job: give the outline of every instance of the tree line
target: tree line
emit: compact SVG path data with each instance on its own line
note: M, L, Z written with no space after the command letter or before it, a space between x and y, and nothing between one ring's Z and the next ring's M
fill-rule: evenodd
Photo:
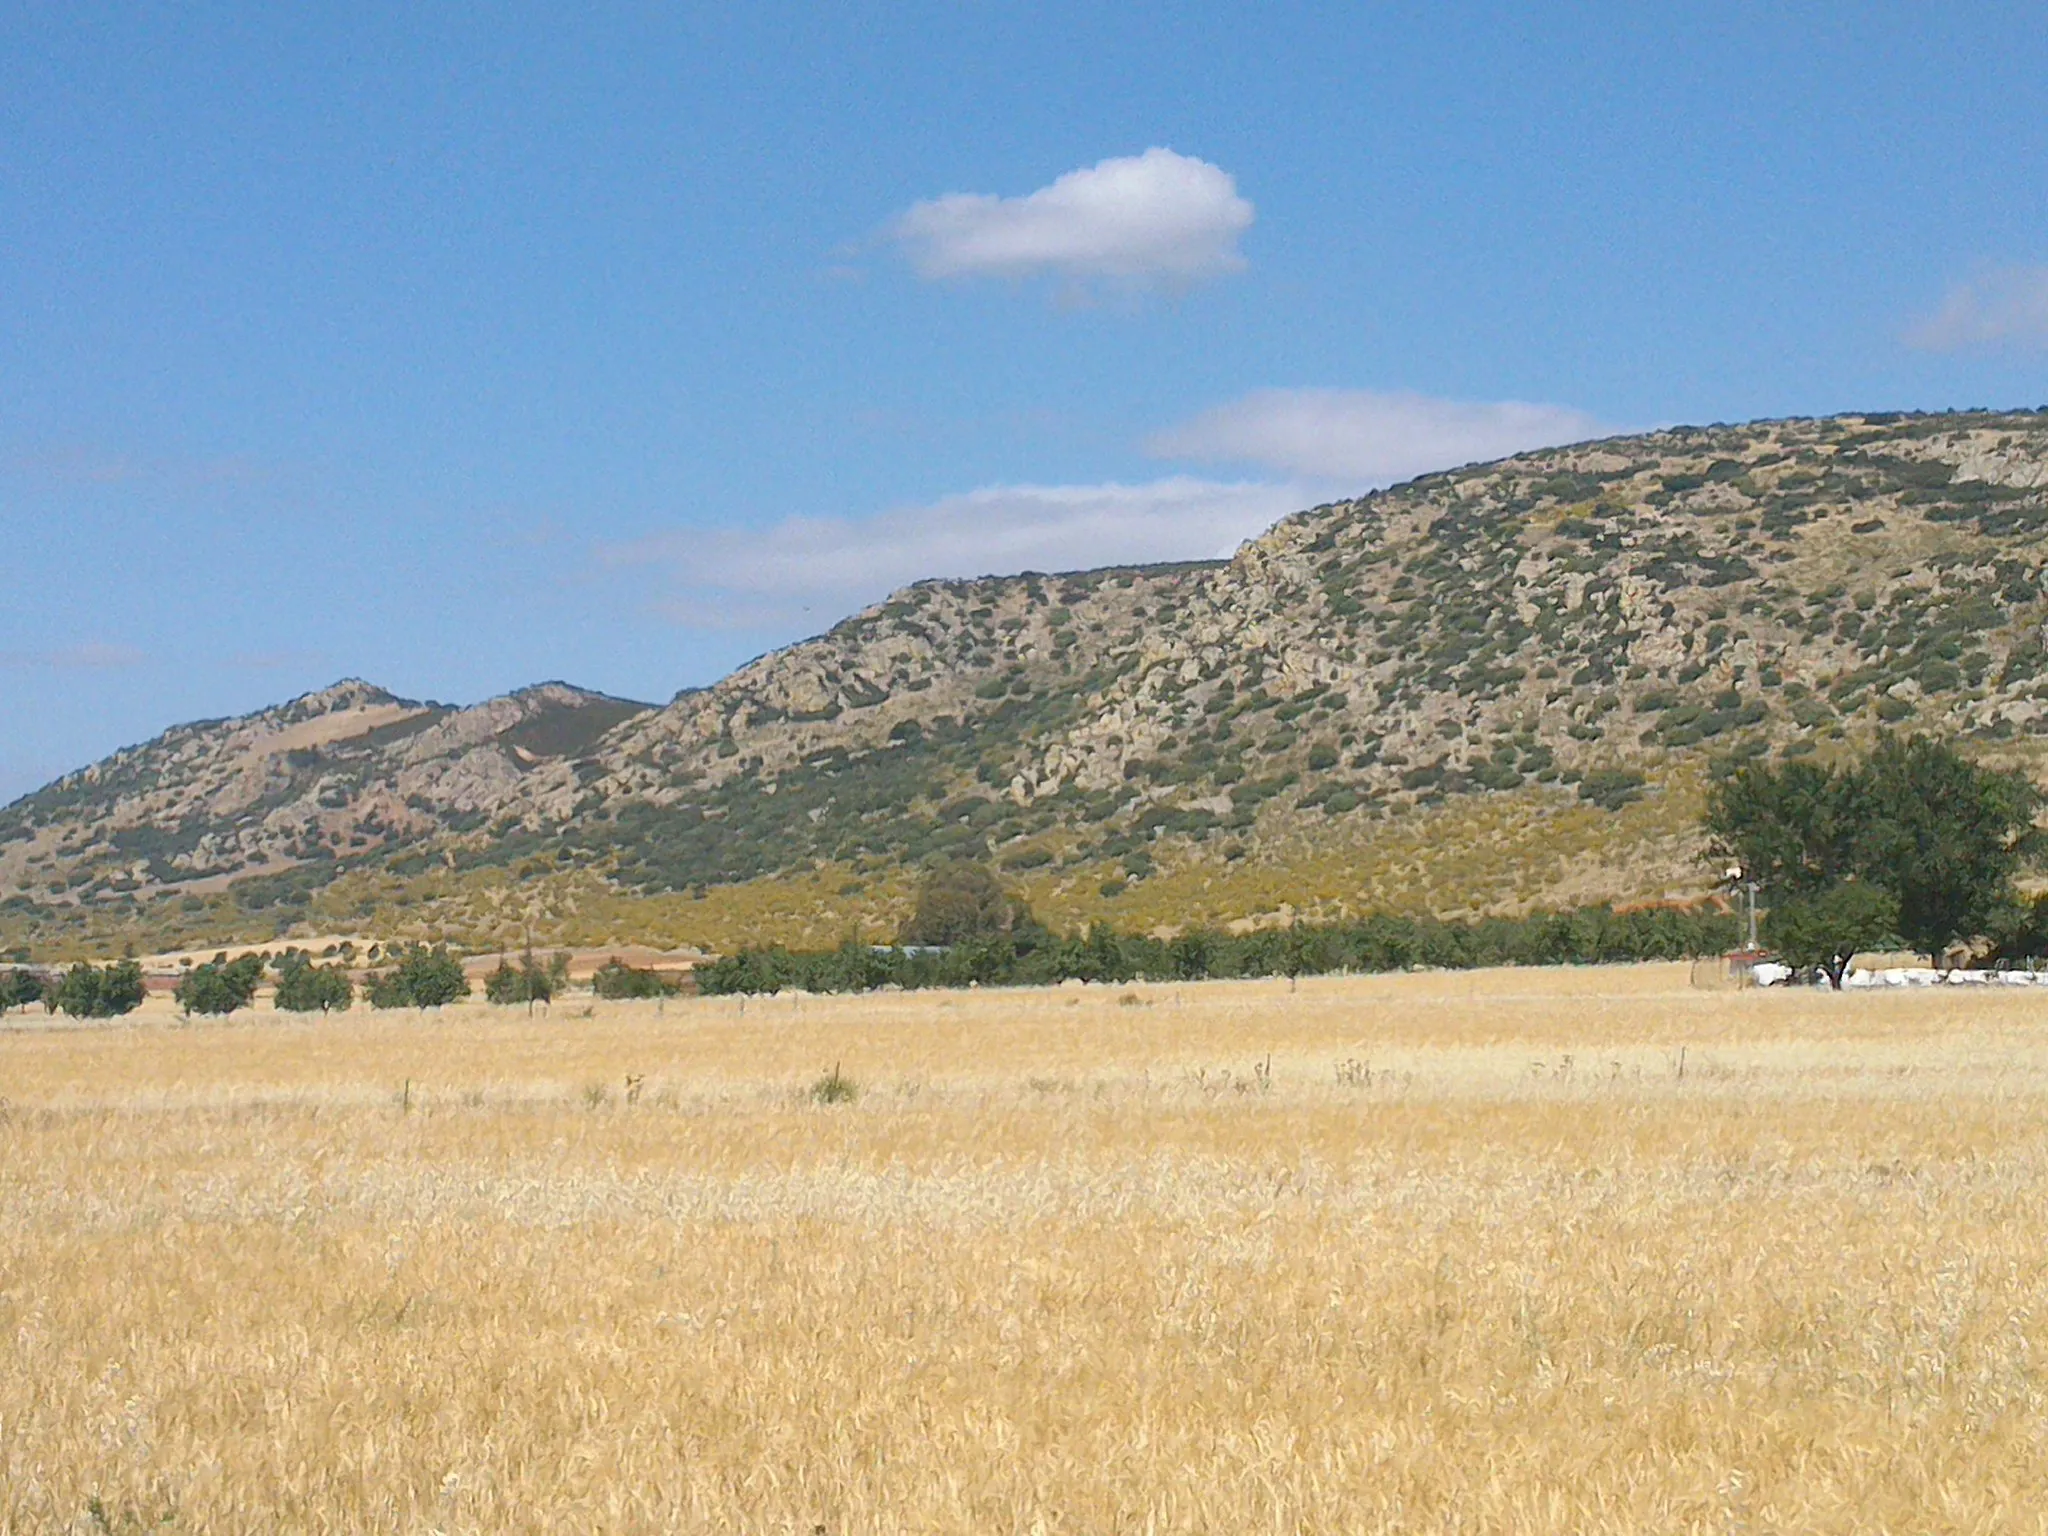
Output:
M1341 972L1684 959L1723 952L1739 941L1739 919L1725 909L1664 907L1617 911L1606 905L1571 910L1460 921L1400 915L1377 915L1346 922L1304 923L1240 934L1196 926L1170 939L1121 933L1099 922L1080 934L1057 935L1028 920L961 937L943 947L913 943L879 946L851 940L830 951L797 951L776 947L745 949L696 969L703 993L843 992L977 985L1047 985L1069 980L1105 982L1317 975Z
M2035 824L2044 797L2022 773L1979 766L1933 737L1881 735L1863 758L1822 765L1805 756L1726 769L1711 790L1703 822L1708 855L1736 886L1754 883L1764 906L1761 939L1786 965L1840 987L1856 952L1902 946L1935 960L1962 952L1976 963L2011 964L2048 960L2048 896L2022 897L2015 880L2048 854L2048 840ZM1235 934L1194 927L1171 939L1123 934L1099 923L1081 934L1053 934L979 865L956 862L929 872L896 945L878 946L850 940L832 951L751 947L697 969L704 993L845 992L880 988L1269 976L1511 965L1581 964L1690 958L1727 952L1743 941L1742 919L1723 904L1616 911L1608 906L1456 921L1389 914Z
M50 1015L61 1011L71 1017L106 1018L123 1016L140 1006L146 991L141 965L130 958L103 967L81 962L59 972L46 972L19 965L0 973L0 1014L16 1007L25 1008L40 1001Z
M372 1008L436 1008L468 998L473 988L460 960L444 945L414 944L393 950L359 985L345 963L322 964L303 950L289 947L279 955L251 952L229 959L225 952L184 970L173 989L174 1000L186 1015L224 1016L251 1005L267 974L275 979L273 1005L281 1011L323 1014L348 1010L360 995ZM41 1003L48 1013L83 1018L119 1018L139 1007L147 993L140 963L126 958L104 967L83 961L57 972L19 965L0 971L0 1013ZM559 952L544 962L528 951L516 966L506 959L483 980L486 1000L507 1005L546 1003L568 990L568 955ZM608 1000L676 996L683 984L672 974L631 966L614 957L594 974L592 993Z

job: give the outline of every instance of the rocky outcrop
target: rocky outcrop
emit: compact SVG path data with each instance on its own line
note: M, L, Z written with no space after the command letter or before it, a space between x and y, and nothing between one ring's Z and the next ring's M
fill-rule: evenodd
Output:
M129 894L288 866L330 870L380 858L488 819L525 800L523 785L530 772L562 757L547 749L550 734L588 746L618 721L646 712L648 707L553 683L464 709L401 699L359 680L347 680L254 715L182 726L64 779L0 812L0 878L13 890L73 900ZM577 737L574 724L587 715L597 723Z

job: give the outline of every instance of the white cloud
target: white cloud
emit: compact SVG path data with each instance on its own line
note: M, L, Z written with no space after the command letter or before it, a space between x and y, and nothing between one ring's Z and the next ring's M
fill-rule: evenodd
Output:
M765 529L670 534L604 552L608 565L639 568L655 562L672 568L682 592L667 608L674 617L695 627L767 628L800 624L817 629L915 580L1222 557L1306 502L1298 488L1281 484L1231 483L1176 477L1139 485L994 486L866 518L792 517Z
M766 528L678 531L599 552L611 569L667 573L665 612L693 628L815 631L913 581L1224 557L1292 511L1371 484L1600 434L1601 425L1584 412L1558 406L1443 401L1412 394L1306 389L1262 391L1222 405L1153 438L1146 447L1159 457L1255 463L1280 472L1273 479L1229 482L1181 474L1141 484L999 485L864 517L790 517Z
M1060 276L1078 280L1105 279L1135 284L1192 282L1244 267L1236 242L1254 221L1254 206L1237 193L1234 177L1211 163L1156 147L1134 157L1114 158L1065 174L1044 188L1017 198L959 192L916 204L893 223L890 233L927 278Z
M1951 288L1934 314L1908 332L1909 342L1937 352L2003 346L2048 348L2048 265L1994 268Z
M1528 449L1586 440L1606 431L1594 417L1570 407L1519 402L1461 402L1403 392L1308 388L1261 390L1203 412L1184 423L1156 434L1145 445L1153 456L1165 459L1256 464L1292 474L1346 482L1355 489L1505 456Z

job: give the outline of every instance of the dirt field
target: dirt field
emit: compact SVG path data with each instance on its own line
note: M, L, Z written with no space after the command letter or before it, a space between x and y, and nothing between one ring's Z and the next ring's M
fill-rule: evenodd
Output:
M122 1028L16 1028L0 1044L0 1531L23 1531L1532 1532L2041 1530L2048 1505L2048 1000L2021 993L1699 993L1681 966L899 997L557 1006L550 1018L493 1010L180 1025L160 1002ZM820 1103L810 1086L837 1062L858 1095Z

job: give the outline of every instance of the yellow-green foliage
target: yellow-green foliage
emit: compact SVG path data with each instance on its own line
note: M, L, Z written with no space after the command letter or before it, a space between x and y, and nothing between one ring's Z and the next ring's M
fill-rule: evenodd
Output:
M1247 857L1226 859L1223 842L1162 844L1158 872L1106 897L1101 888L1121 867L1094 861L1005 877L1049 926L1074 929L1100 919L1134 931L1344 915L1374 910L1450 914L1694 895L1712 883L1697 857L1697 821L1705 775L1692 763L1665 771L1652 794L1615 814L1595 809L1563 790L1535 787L1504 794L1459 797L1392 818L1271 813ZM536 865L523 869L437 870L403 879L372 873L348 873L317 893L291 934L363 932L391 941L445 941L478 952L525 945L594 947L626 943L725 952L747 945L826 946L853 934L879 943L894 936L911 907L916 871L831 864L797 874L709 888L701 896L623 892L597 872ZM61 954L103 954L127 944L153 951L268 938L260 921L218 896L195 915L166 902L144 907L139 922L101 920L66 944Z

